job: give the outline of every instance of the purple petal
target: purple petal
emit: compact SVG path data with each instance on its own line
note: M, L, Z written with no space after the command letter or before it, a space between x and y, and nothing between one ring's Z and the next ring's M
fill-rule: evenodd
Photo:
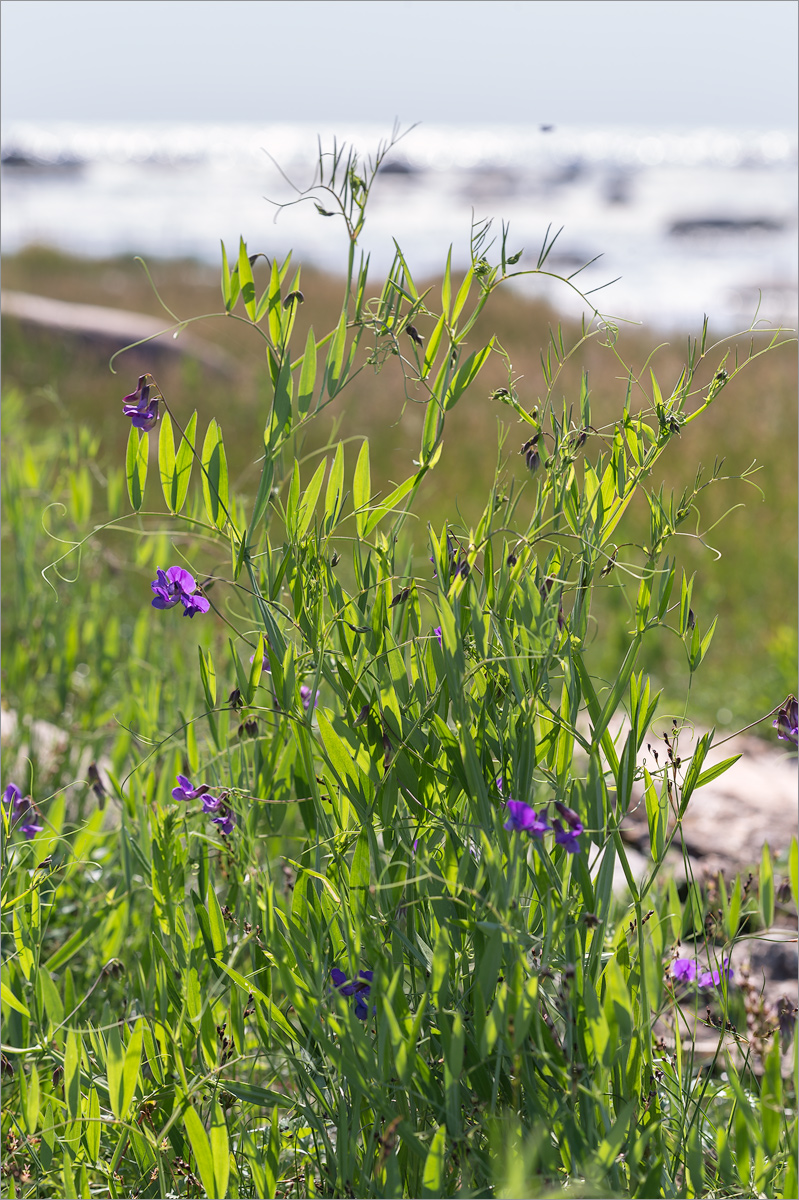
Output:
M510 815L503 828L511 831L526 832L534 836L539 836L550 828L544 820L543 815L539 816L532 807L524 802L510 799L505 803Z
M9 806L14 805L18 806L22 798L21 790L11 781L4 791L2 797L2 802Z
M556 843L563 846L568 853L573 854L578 853L580 848L577 833L569 829L562 826L559 820L555 820L553 824L555 829Z
M692 982L696 976L697 970L696 963L693 959L683 958L677 958L672 965L672 975L674 979L685 982Z
M210 607L210 602L200 594L187 596L187 595L180 596L184 607L184 615L192 618L197 613L205 613L209 611Z

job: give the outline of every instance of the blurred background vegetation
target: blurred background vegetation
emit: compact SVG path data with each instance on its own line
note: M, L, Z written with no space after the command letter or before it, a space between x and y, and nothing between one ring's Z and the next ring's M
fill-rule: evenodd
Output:
M127 511L123 466L129 423L122 419L121 399L150 370L176 413L186 419L197 407L201 429L213 415L221 422L235 491L252 495L258 482L259 432L266 409L266 367L260 340L243 324L223 316L190 326L190 335L226 352L219 370L203 366L194 358L151 346L128 351L109 369L110 354L120 348L3 319L3 687L4 705L76 730L95 743L103 722L117 722L126 710L129 671L147 669L142 643L167 636L149 620L150 583L156 566L174 560L167 539L151 521L152 537L134 557L132 540L119 531L98 536L64 562L54 590L43 582L40 571L67 548L51 536L81 540L93 524ZM757 720L796 690L797 358L791 341L756 360L722 392L707 415L686 428L666 456L662 481L667 492L692 486L699 462L709 477L715 461L723 458L722 480L701 494L701 517L684 532L712 530L705 539L679 537L678 564L698 573L692 603L703 631L719 616L711 651L693 683L688 714L697 722L731 731ZM498 355L449 418L442 459L428 478L420 512L436 526L461 519L465 532L478 515L497 464L497 422L504 428L503 471L508 480L524 481L523 428L509 410L488 399L493 388L507 385L507 373ZM344 436L371 440L373 488L406 478L419 449L424 397L406 396L396 359L378 375L367 365L313 427L302 453L314 456L336 426ZM650 365L667 395L679 377L693 329L665 337L645 328L622 325L614 353L595 338L579 348L560 374L553 397L579 415L580 372L587 369L599 454L602 425L620 414L629 382L625 364L647 388ZM128 258L92 262L33 247L2 262L4 289L164 316L141 265ZM509 287L495 295L471 336L472 350L495 334L510 356L521 402L530 409L546 391L540 356L559 320L550 308ZM222 310L218 274L189 261L152 261L147 264L164 300L181 319ZM292 342L300 353L309 325L319 337L336 326L341 303L341 281L303 269L301 305ZM628 620L623 571L615 571L598 591L593 655L597 670L614 661ZM682 642L665 638L650 648L646 666L665 693L661 713L683 714L689 677ZM194 677L197 642L213 636L197 622L171 622L167 652ZM706 363L707 384L728 349L745 357L753 337L723 338ZM648 515L633 511L619 541L647 541ZM422 578L429 571L425 532L416 534L415 572ZM156 462L152 463L145 509L162 508ZM579 340L579 326L561 320L566 348ZM737 478L756 461L755 488ZM633 408L646 399L634 384ZM189 704L176 682L175 701ZM758 333L755 350L770 339ZM769 721L758 732L773 737ZM711 317L709 344L717 341Z

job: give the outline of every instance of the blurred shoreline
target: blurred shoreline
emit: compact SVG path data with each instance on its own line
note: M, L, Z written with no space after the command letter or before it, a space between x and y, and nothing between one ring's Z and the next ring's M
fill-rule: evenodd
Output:
M765 321L794 325L797 313L796 134L784 131L672 130L430 126L417 128L393 147L375 187L361 244L372 257L372 277L389 268L396 236L417 279L440 276L450 242L456 269L468 264L471 222L495 217L492 234L500 238L502 220L510 223L509 253L524 251L518 269L534 269L544 236L564 227L545 265L558 275L573 275L598 254L600 259L573 280L603 312L661 329L697 329L705 312L725 331L747 327L758 307ZM266 200L298 200L286 179L306 188L313 178L317 151L316 129L306 125L27 125L2 127L2 252L7 255L37 242L90 260L137 254L149 259L192 259L217 267L220 236L233 253L242 235L251 249L282 257L293 248L295 260L338 276L346 263L347 239L340 222L319 217L307 203L279 210ZM517 283L521 290L555 306L564 316L578 316L584 306L543 275L531 275ZM365 125L338 132L371 153L385 131ZM333 147L333 130L321 132L321 146Z

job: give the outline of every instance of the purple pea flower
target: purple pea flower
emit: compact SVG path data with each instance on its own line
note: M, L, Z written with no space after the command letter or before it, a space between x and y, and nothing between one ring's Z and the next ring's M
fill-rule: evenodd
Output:
M725 957L723 961L721 969L710 969L701 973L696 981L700 989L709 989L720 985L721 976L724 976L728 981L733 979L733 972L729 965L729 959Z
M236 819L235 814L224 806L222 806L218 816L212 818L212 822L218 826L221 833L225 836L229 836L236 824Z
M123 414L131 418L133 426L144 431L152 430L156 425L158 418L158 406L159 402L157 397L150 399L150 386L145 383L146 376L140 376L135 392L123 398Z
M310 708L313 701L314 709L318 704L319 692L313 693L310 687L301 684L300 691L300 696L303 707L307 712Z
M795 697L790 695L779 710L777 716L772 725L778 729L778 738L790 742L795 748L799 743L799 703Z
M202 796L202 811L205 813L218 813L222 806L222 801L208 792Z
M525 802L508 799L506 805L509 815L504 825L505 829L512 832L525 832L533 836L539 837L551 827L545 821L543 812L539 815Z
M264 649L262 664L262 670L271 674L271 667L268 652ZM252 664L255 658L255 654L249 657L249 662Z
M553 822L555 833L555 838L556 844L563 846L569 854L574 854L579 852L580 847L578 837L578 832L569 827L564 827L558 819Z
M690 983L695 979L697 972L696 962L692 959L684 958L677 958L672 965L671 969L673 978L679 982Z
M370 995L373 972L369 970L359 972L352 982L348 983L345 973L337 968L332 968L331 977L334 987L344 996L355 996L354 1009L356 1017L362 1020L366 1020L368 1015L366 1000ZM376 1008L372 1007L375 1013Z
M203 796L210 791L208 786L204 784L194 788L188 778L181 774L177 774L177 786L172 791L172 795L175 800L188 802Z
M180 566L172 566L165 571L158 567L156 580L150 586L155 595L152 606L158 609L169 609L181 602L184 606L184 616L193 617L196 612L209 612L210 602L200 594L196 594L197 584L192 574Z
M13 783L9 783L3 793L2 798L2 803L8 806L10 823L18 828L28 840L32 840L38 832L42 831L44 826L36 823L35 819L36 811L29 797L23 797L20 789Z
M21 790L13 782L9 782L2 795L2 803L11 808L13 807L15 811L19 809L23 799Z
M184 608L183 616L191 618L197 613L205 613L209 611L210 607L210 602L200 594L181 597Z
M433 632L437 639L439 644L439 646L443 648L443 637L441 625L434 628Z
M559 801L555 801L555 807L559 814L571 830L575 837L583 832L584 828L578 814L572 809L568 807Z

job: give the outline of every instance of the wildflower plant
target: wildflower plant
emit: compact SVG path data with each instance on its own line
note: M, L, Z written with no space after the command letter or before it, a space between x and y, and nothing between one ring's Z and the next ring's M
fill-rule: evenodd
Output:
M125 783L114 779L127 886L109 898L129 915L150 894L149 937L139 960L128 963L137 999L70 1024L84 1001L57 991L68 948L57 949L33 983L30 900L13 905L19 958L10 981L10 1045L21 1048L34 1027L40 1040L19 1092L26 1132L35 1132L44 1093L49 1131L57 1128L64 1186L118 1188L118 1174L141 1195L358 1196L793 1194L795 1130L783 1108L777 1034L759 1083L741 1065L742 1038L728 1028L736 987L727 962L748 904L725 890L723 924L710 940L700 888L691 881L685 905L662 869L693 793L735 763L735 755L708 766L712 729L681 754L687 715L664 714L640 662L645 644L666 634L684 643L687 685L709 651L716 622L692 613L692 582L679 565L679 532L698 514L704 476L677 498L654 485L652 472L763 350L733 362L702 336L690 342L682 375L666 384L623 363L615 325L590 302L575 346L556 330L542 356L542 392L514 375L511 349L474 336L498 289L550 272L551 235L528 266L504 225L494 241L490 222L472 227L470 268L456 280L448 254L439 288L420 291L401 248L378 288L358 244L375 178L396 136L367 163L345 146L321 153L315 185L296 197L342 223L348 252L340 320L330 333L292 340L303 293L291 260L267 260L268 283L255 285L260 256L242 242L232 261L222 247L222 310L248 326L266 361L269 407L258 416L258 484L241 495L230 484L221 420L211 419L200 444L190 397L162 394L153 375L143 375L122 410L132 420L126 460L128 495L144 534L151 437L157 437L158 474L180 564L162 570L140 599L152 621L171 621L174 607L226 638L198 646L200 705L158 732ZM399 483L372 480L369 443L332 442L310 463L301 451L306 430L362 370L401 372L408 401L423 412L418 456ZM446 426L458 404L491 402L502 416L494 480L479 519L424 528L424 485L445 452ZM565 361L592 342L617 359L625 384L616 418L596 428L587 374L576 396L558 394ZM592 596L614 570L632 613L614 676L596 676ZM712 1082L701 1083L690 1030L702 1022L697 989L718 1008ZM652 852L644 872L635 871L622 832L633 806L645 808ZM639 546L625 536L625 519L639 498L650 514L647 541ZM778 713L780 736L796 731L796 701ZM488 394L480 375L498 363L507 383ZM41 1087L53 1064L63 1071L63 1091ZM48 1173L55 1152L43 1133L41 1172ZM693 957L674 957L680 940L697 944ZM19 801L6 789L4 815Z

